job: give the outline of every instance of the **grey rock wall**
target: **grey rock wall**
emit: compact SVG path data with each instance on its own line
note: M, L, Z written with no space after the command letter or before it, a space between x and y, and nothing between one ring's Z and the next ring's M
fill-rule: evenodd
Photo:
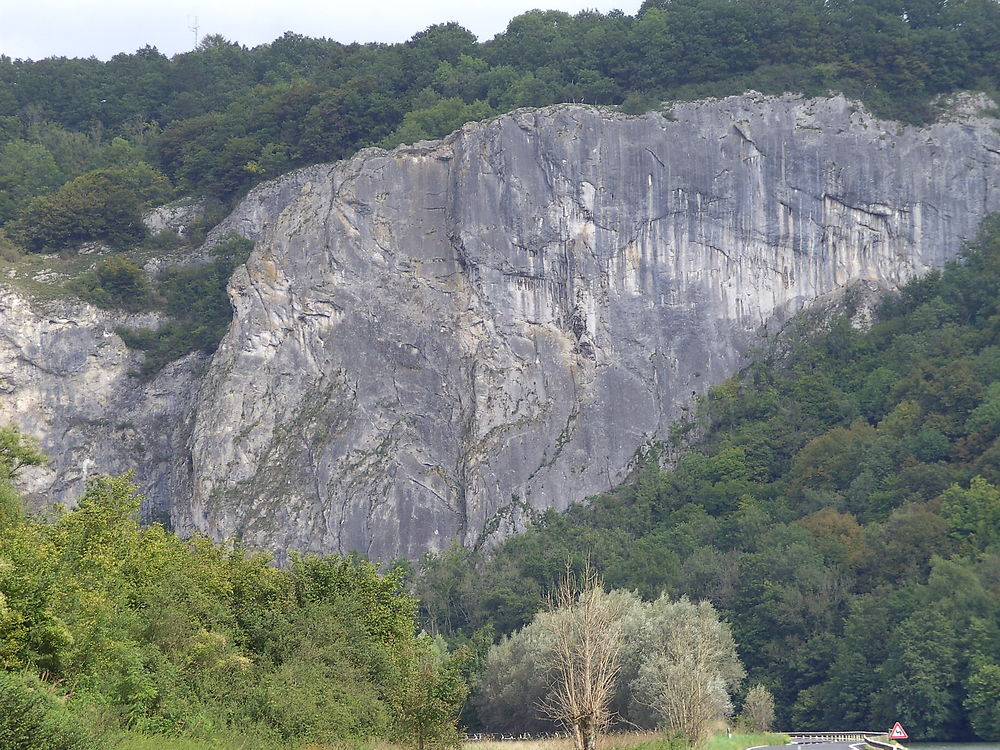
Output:
M87 365L31 365L45 387L28 386L27 342L6 331L0 373L13 401L0 400L0 416L49 415L39 422L45 444L63 446L70 414L116 423L125 403L138 432L158 435L141 461L117 433L107 432L90 448L82 436L38 484L61 482L67 497L84 461L110 471L135 461L150 498L150 516L168 515L177 529L232 537L280 551L365 552L375 557L414 556L457 539L469 544L519 528L535 509L560 508L619 482L642 445L663 437L694 395L731 374L765 327L778 325L815 299L856 282L890 288L953 257L987 211L1000 209L1000 139L996 121L965 112L925 129L878 121L845 99L749 96L675 105L670 113L632 117L575 105L520 112L466 127L444 140L386 152L368 149L349 161L300 170L254 190L209 240L234 229L257 241L255 252L231 282L234 326L201 375L197 361L182 361L145 387L124 375L130 356L112 334L87 347L58 346ZM96 332L105 324L79 306L77 327Z
M674 106L671 115L624 116L573 105L518 113L466 128L444 140L386 153L373 151L311 173L291 202L263 227L255 254L231 285L237 320L210 367L192 436L193 492L173 512L180 528L241 536L259 545L326 551L362 550L376 557L413 556L457 537L468 544L488 533L516 528L532 509L560 508L619 482L639 447L663 436L693 395L730 374L764 325L781 321L814 299L860 279L889 288L952 257L986 211L1000 207L1000 140L991 122L972 118L921 129L879 122L848 101L749 96Z
M194 354L171 364L151 382L141 384L133 374L141 362L140 355L130 351L113 331L118 324L141 326L156 324L155 316L132 316L124 321L85 304L61 301L32 304L11 290L0 290L0 424L14 424L37 439L49 460L45 466L22 471L22 489L37 511L54 502L72 506L81 494L89 475L134 471L146 491L143 520L169 522L173 501L189 492L187 442L206 356Z

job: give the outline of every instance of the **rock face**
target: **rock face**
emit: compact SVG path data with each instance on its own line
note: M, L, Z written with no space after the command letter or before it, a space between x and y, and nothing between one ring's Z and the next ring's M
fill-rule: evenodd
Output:
M0 291L0 422L17 424L24 432L40 439L42 449L50 460L46 466L24 470L21 480L27 499L38 508L53 501L71 504L80 496L87 477L99 473L122 473L131 469L148 490L143 519L169 522L172 499L186 495L190 484L184 472L186 448L198 390L198 374L204 370L205 355L195 354L172 364L149 383L139 383L132 373L141 362L141 356L128 350L113 328L122 323L138 326L156 324L152 316L133 316L125 322L83 303L59 302L32 305L12 291Z
M148 211L142 219L150 233L170 232L180 237L185 237L189 236L196 222L204 217L205 211L204 202L199 200L187 199L162 206Z
M731 374L764 326L776 326L816 298L860 280L888 288L954 257L986 212L1000 209L1000 140L996 121L966 114L923 129L878 121L843 98L813 100L749 96L675 105L670 113L631 117L574 105L518 112L462 129L444 140L389 152L368 150L345 162L302 170L253 191L214 235L234 229L257 241L255 252L230 283L235 322L202 376L186 361L142 388L123 375L91 376L94 403L131 400L141 434L160 419L158 461L139 465L155 515L168 511L174 527L274 548L412 557L456 538L468 544L517 528L535 509L560 508L620 482L641 446L663 437L694 395ZM52 386L29 394L16 382L17 414L68 409ZM123 444L86 454L103 469L117 469L135 455ZM108 353L87 350L97 373L128 355L113 335Z

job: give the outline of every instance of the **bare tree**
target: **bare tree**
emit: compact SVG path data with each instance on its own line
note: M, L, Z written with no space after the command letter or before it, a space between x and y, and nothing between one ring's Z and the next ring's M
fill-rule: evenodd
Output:
M568 571L549 603L549 611L543 621L552 638L551 663L556 678L545 706L548 713L571 732L576 750L594 750L598 735L609 727L611 717L610 710L624 642L622 623L626 600L604 592L600 577L588 567L579 581Z

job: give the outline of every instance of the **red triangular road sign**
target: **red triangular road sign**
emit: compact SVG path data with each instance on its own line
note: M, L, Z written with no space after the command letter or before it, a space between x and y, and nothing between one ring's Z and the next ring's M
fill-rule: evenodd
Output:
M897 721L894 725L889 734L890 739L907 739L908 735L907 734L899 722Z

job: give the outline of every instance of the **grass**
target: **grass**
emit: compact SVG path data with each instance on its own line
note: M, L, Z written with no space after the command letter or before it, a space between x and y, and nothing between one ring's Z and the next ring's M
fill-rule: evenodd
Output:
M126 733L117 738L117 744L108 744L108 750L346 750L346 747L317 744L282 743L235 736L223 736L212 739L202 739ZM357 750L356 746L349 746L351 750ZM391 750L404 750L401 748L394 748Z
M29 253L12 260L5 259L0 262L0 273L7 284L16 288L34 300L41 301L74 297L63 288L66 282L77 277L90 268L101 256L89 255L61 256L57 254L47 254Z
M299 742L286 743L266 740L235 734L224 734L211 739L204 739L188 737L173 737L158 735L145 735L135 732L125 732L115 737L115 741L107 745L108 750L413 750L408 747L393 745L380 741L368 744L347 742L341 745L314 743L304 745Z
M66 288L67 283L92 270L98 262L108 256L104 254L79 254L67 251L60 253L17 253L0 255L0 277L5 285L16 289L33 301L39 302L67 299L71 300L78 299L76 293ZM181 263L193 250L183 247L160 250L145 245L141 245L123 253L115 253L140 266L153 258L162 259L166 265Z
M597 750L689 750L687 745L676 739L671 739L658 732L635 732L619 734L603 735L598 741ZM725 734L717 734L711 738L702 746L702 750L740 750L763 745L786 745L789 740L788 736L777 734L734 734L730 737ZM570 738L545 739L516 741L492 741L466 742L463 746L463 750L573 750L573 744Z
M569 737L549 738L551 739L488 741L467 742L463 744L463 750L573 750L573 742ZM620 748L637 748L641 746L652 747L652 743L662 739L662 735L657 733L640 732L625 734L603 735L599 738L597 745L598 750L614 750Z
M109 750L120 750L258 750L267 747L254 740L236 737L220 737L212 740L156 735L146 735L130 732L121 735L116 744L109 744ZM277 745L270 745L275 749L283 746Z
M117 750L260 750L298 747L302 750L348 750L344 747L314 744L302 746L262 743L258 740L234 735L211 739L177 738L127 733L121 735L116 744L109 746ZM628 733L603 735L598 741L596 750L684 750L687 746L678 740L668 738L658 732L633 732ZM465 742L461 750L573 750L572 740L567 737L549 739ZM729 737L725 734L714 735L700 750L740 750L763 745L783 745L788 743L788 736L776 734L735 734ZM407 750L401 747L380 743L364 750ZM358 750L358 746L351 745L349 750Z

